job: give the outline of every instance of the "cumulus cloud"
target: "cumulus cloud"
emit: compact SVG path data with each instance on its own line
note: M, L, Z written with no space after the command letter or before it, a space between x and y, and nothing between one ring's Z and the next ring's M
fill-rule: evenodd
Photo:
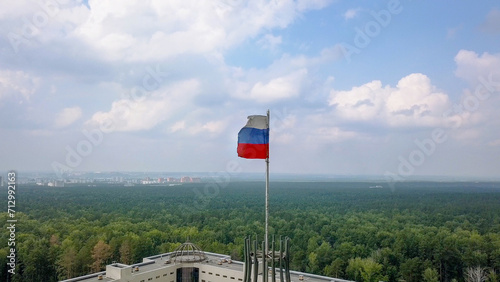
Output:
M455 57L456 66L455 75L460 78L466 81L470 84L470 88L464 90L459 105L453 109L460 113L461 131L458 133L456 138L473 140L494 139L498 139L498 127L500 100L497 94L500 92L500 53L495 54L485 53L480 55L473 51L465 50L460 50Z
M138 131L151 129L162 122L166 120L175 113L181 111L185 111L191 98L199 92L199 82L195 80L189 80L176 83L172 86L157 90L144 97L132 98L129 99L125 98L113 102L110 110L106 112L96 112L86 124L99 126L107 124L115 131ZM180 125L177 128L178 131Z
M497 140L494 140L488 143L489 146L496 147L500 147L500 139L495 139Z
M195 134L204 133L202 132L218 134L222 132L223 132L227 125L227 121L223 120L219 120L217 121L210 121L203 123L198 123L195 125L191 126L188 130L188 132L195 135Z
M1 101L9 97L21 97L25 100L29 100L31 95L32 96L40 85L40 78L31 76L27 73L22 71L0 70L0 101Z
M225 83L226 88L230 90L230 94L233 98L251 101L258 103L270 103L298 98L303 90L308 89L310 93L316 91L311 88L316 86L310 84L314 79L310 74L320 66L343 57L343 53L339 44L325 48L316 56L311 56L299 55L293 56L285 54L264 69L244 69L236 67L224 67L224 72L228 75ZM308 98L313 97L310 94Z
M170 132L174 133L175 132L185 129L186 125L185 121L179 121L177 122L170 127Z
M2 52L9 55L13 53L18 54L30 47L38 47L56 41L60 42L69 39L74 43L74 38L71 37L72 32L85 20L88 14L88 9L79 1L41 1L33 5L33 2L28 0L19 0L14 3L0 2L0 32L5 35L10 47Z
M474 86L482 81L487 80L487 81L495 79L496 83L500 83L500 53L494 54L490 54L486 52L480 55L473 51L465 50L460 50L455 57L455 60L457 67L455 71L455 75L465 80Z
M267 103L294 97L298 96L300 92L300 88L303 80L307 74L307 69L300 69L290 74L272 79L265 83L261 82L257 82L252 88L247 98L254 100L260 103Z
M62 110L62 111L58 113L54 122L55 127L58 128L63 128L68 126L72 124L76 121L81 118L82 114L82 111L80 107L76 106L77 107L69 107Z
M87 20L76 30L75 35L100 52L103 58L110 60L120 60L137 61L155 59L162 59L182 54L208 54L221 51L240 43L248 38L258 36L261 32L276 28L284 28L294 21L296 17L306 10L323 8L328 1L267 1L261 0L248 2L244 1L198 1L194 0L174 1L162 1L154 0L146 3L140 0L101 0L97 1L89 0L90 11ZM135 25L138 21L142 25Z
M271 34L265 34L257 43L264 49L268 49L273 50L279 45L282 43L282 39L281 36L274 36Z
M377 80L355 87L347 91L341 91L331 90L329 104L335 108L335 114L339 117L346 121L363 122L376 122L392 127L425 126L443 126L447 121L441 116L449 108L450 103L447 95L438 91L427 76L419 73L414 73L401 79L394 88L388 85L383 86L381 82Z

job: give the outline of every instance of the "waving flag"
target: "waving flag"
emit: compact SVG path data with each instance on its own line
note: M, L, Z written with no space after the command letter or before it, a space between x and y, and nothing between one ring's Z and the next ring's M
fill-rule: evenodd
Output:
M269 157L269 127L268 116L258 115L253 115L248 117L248 121L245 127L240 130L238 134L238 144L237 151L239 157L250 159L265 159Z
M269 134L270 112L268 109L267 116L257 115L248 116L248 123L238 132L238 143L237 152L239 157L250 159L265 159L266 167L266 177L265 210L265 240L264 255L269 253L268 239L269 237L268 225L269 219L269 200L268 202L269 194ZM264 260L263 268L267 270L267 260Z

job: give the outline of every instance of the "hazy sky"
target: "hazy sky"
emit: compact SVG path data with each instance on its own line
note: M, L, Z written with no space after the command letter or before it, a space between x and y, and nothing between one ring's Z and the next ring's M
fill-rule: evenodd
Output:
M239 159L236 153L237 132L245 125L248 115L271 113L271 172L388 175L401 178L417 175L500 176L500 4L496 1L374 1L282 0L266 1L220 0L216 1L110 0L83 1L59 0L1 1L0 9L0 170L136 171L214 171L235 170L246 172L265 171L264 161Z

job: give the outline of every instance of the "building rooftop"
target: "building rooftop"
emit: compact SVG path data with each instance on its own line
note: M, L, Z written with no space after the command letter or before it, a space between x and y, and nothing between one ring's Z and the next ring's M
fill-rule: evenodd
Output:
M215 253L203 252L204 256L204 260L194 261L178 260L179 257L177 251L144 258L142 263L127 265L118 263L114 263L107 266L105 271L65 280L62 282L74 282L79 281L83 282L118 281L142 282L151 281L159 282L164 281L168 282L173 281L177 281L176 276L179 269L188 267L195 267L199 269L199 281L243 281L244 263L239 261L232 261L229 256ZM348 282L350 281L339 279L294 271L290 271L292 281L329 282ZM280 281L279 276L280 274L279 269L276 269L276 281ZM192 254L188 254L184 259L191 257L193 258ZM271 281L271 272L269 269L269 281ZM177 261L173 259L177 257Z

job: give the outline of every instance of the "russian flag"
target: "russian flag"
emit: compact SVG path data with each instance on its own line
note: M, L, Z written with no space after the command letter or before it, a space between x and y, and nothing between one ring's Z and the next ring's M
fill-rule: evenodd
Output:
M239 157L250 159L265 159L269 157L269 130L268 117L260 115L254 115L252 116L248 116L248 121L245 127L240 130L238 134L238 143L237 152Z

